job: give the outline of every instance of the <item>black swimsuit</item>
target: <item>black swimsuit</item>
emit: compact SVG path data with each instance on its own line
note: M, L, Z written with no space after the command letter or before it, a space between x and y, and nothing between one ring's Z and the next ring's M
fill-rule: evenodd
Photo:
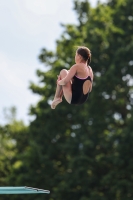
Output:
M76 76L73 77L72 86L72 95L71 104L83 104L88 98L90 92L86 93L88 94L83 94L83 85L86 80L88 80L92 82L91 77L89 76L86 78L80 78Z

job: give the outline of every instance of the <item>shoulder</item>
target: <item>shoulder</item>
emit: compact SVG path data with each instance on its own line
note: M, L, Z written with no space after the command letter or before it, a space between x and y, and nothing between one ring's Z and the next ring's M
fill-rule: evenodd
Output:
M73 69L77 71L78 69L78 71L82 69L83 69L83 68L82 64L78 63L79 64L74 64L70 69L72 68Z
M71 66L69 70L69 72L74 71L76 72L77 71L79 66L76 64L75 64Z
M75 69L79 67L79 64L73 64L75 65L71 65L73 66L69 69L74 68L75 68Z

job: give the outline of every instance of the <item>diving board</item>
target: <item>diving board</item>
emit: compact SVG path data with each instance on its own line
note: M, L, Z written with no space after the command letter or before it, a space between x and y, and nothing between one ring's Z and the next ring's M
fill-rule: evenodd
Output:
M36 193L40 194L44 193L49 194L50 192L51 191L47 190L36 188L24 186L20 187L17 187L13 186L15 187L0 187L0 194L36 194L34 193L38 194Z

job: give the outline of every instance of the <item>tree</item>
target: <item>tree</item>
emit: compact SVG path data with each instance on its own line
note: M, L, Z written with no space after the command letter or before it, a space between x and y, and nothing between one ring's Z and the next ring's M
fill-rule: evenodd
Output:
M28 140L28 128L24 125L23 121L18 121L16 118L16 107L12 106L14 107L4 109L4 114L7 121L6 120L6 124L0 126L0 186L10 186L14 185L14 181L15 183L17 179L17 171L20 167L23 161L22 162L22 154L24 157L25 150L27 146ZM1 195L0 199L3 200L7 200L10 198L9 195ZM12 180L13 178L11 177L14 177L14 180ZM14 173L15 170L15 175Z

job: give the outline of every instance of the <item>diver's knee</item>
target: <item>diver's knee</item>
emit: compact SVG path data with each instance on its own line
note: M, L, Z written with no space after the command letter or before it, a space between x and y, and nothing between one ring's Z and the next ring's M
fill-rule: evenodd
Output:
M60 72L61 77L62 76L66 76L68 74L68 70L64 69L63 68Z

